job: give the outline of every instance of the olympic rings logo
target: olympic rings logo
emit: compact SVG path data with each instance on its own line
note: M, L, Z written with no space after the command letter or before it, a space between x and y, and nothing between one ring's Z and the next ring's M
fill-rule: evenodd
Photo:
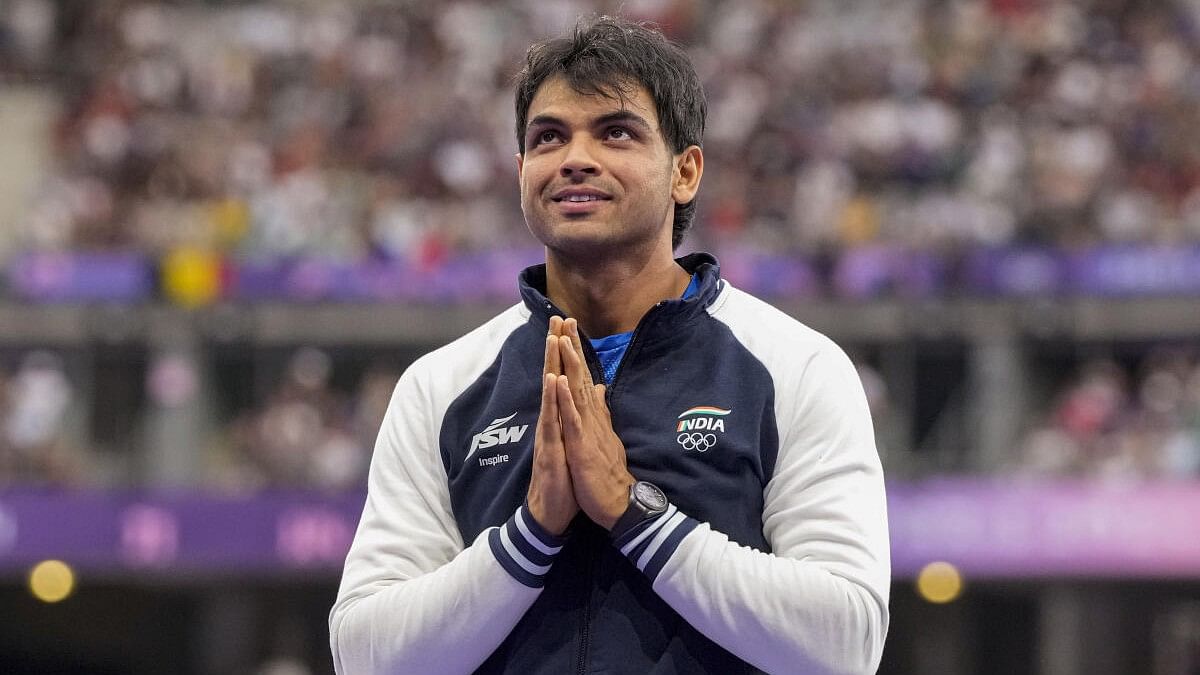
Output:
M716 445L717 440L715 435L711 433L703 434L697 432L689 433L685 432L678 435L677 442L682 446L684 450L694 450L703 453Z

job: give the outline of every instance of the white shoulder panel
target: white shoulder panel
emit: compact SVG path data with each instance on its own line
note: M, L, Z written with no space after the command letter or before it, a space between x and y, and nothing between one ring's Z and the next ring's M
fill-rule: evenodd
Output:
M495 360L506 339L529 318L529 311L520 302L465 335L421 357L409 367L423 384L428 395L432 413L431 421L435 439L440 431L446 409L463 391L479 378Z
M523 306L514 306L461 338L416 360L401 376L382 423L371 464L366 502L355 538L348 553L338 597L330 616L330 639L336 673L463 672L474 670L501 642L536 597L538 591L509 576L493 553L486 532L466 547L454 520L439 444L440 429L448 406L492 364L508 336L529 318Z

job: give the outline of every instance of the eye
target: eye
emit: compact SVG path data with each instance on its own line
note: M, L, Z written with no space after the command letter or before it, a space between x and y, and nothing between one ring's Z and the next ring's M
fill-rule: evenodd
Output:
M541 145L547 143L554 143L559 137L558 132L553 130L543 130L534 137L533 145Z
M614 126L607 129L605 133L607 139L612 140L629 140L633 138L632 134L624 127Z

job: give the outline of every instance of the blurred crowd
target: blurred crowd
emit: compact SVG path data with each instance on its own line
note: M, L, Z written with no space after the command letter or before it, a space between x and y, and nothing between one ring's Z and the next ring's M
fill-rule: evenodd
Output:
M282 488L309 488L335 492L364 486L373 446L399 372L384 362L367 368L348 389L333 386L333 359L324 351L305 347L292 354L285 373L257 402L204 420L197 434L187 435L183 449L193 456L185 461L197 469L186 479L193 484L232 494ZM160 359L147 371L138 409L122 411L118 429L110 443L97 441L88 431L87 418L97 412L81 376L50 351L33 350L17 356L9 368L0 363L0 489L15 485L54 485L68 487L130 487L161 482L148 469L158 448L145 447L154 442L155 414L165 419L182 407L198 405L197 411L210 411L226 407L223 401L200 400L196 397L220 395L196 386L194 366L175 357Z
M657 22L692 54L708 93L707 171L692 248L744 247L819 256L877 243L950 255L969 247L1027 243L1064 247L1127 242L1175 244L1200 241L1200 39L1200 4L1186 0L1003 0L814 2L685 0L444 2L57 3L50 0L12 0L0 6L0 79L52 88L62 105L53 129L55 169L41 184L16 228L20 248L60 250L133 249L160 256L182 247L248 258L315 255L342 259L401 258L431 266L458 251L529 245L516 196L511 80L530 41L559 32L581 15L605 11Z
M1033 244L1072 250L1105 243L1200 244L1200 5L1196 0L909 0L901 1L531 0L420 2L70 2L11 0L0 4L0 102L8 86L50 91L58 106L50 130L52 164L15 223L0 223L1 252L127 250L165 258L190 252L252 260L315 256L337 260L392 259L433 267L457 253L530 246L517 199L511 80L530 41L560 32L582 15L603 11L656 22L691 53L708 94L707 169L691 248L765 250L828 259L847 249L880 245L953 257L975 247ZM1200 475L1200 366L1194 356L1163 353L1135 372L1103 360L1085 364L1025 438L1007 471L1050 476ZM334 488L360 485L396 372L370 369L349 393L332 386L330 355L303 349L274 391L221 426L205 480L226 487L315 486ZM80 394L55 356L38 351L0 371L0 481L71 482L91 473L73 439ZM878 421L889 414L888 386L865 364L860 369ZM903 430L880 427L881 446L903 448Z
M65 374L61 359L48 352L34 351L24 355L14 367L0 370L0 487L14 483L39 483L72 484L78 482L85 474L82 449L71 441L70 426L70 410L76 396L75 387Z
M220 432L221 440L208 471L210 483L223 490L253 490L268 487L307 487L334 491L364 486L374 442L399 374L386 367L373 367L364 374L355 391L346 394L331 386L333 362L329 355L315 348L304 348L294 354L281 383L260 406L238 412L230 425Z
M1194 350L1158 347L1132 365L1106 359L1082 360L1064 382L1036 393L1029 417L1028 430L1007 460L994 470L1001 475L1049 478L1137 479L1200 478L1200 358ZM337 491L364 486L375 439L400 371L382 361L365 369L349 387L333 384L337 361L326 351L302 347L290 356L284 375L255 402L214 419L205 438L192 438L187 446L202 455L194 483L223 492L245 493L263 489L304 488ZM118 449L98 453L78 430L84 396L57 355L33 350L0 372L0 485L45 484L72 486L132 485L146 476L128 463L150 449L138 447L147 440L133 419L145 424L154 409L165 410L180 401L162 385L172 377L153 367L147 375L145 408L129 415L130 426ZM893 477L917 478L930 473L985 472L960 446L951 457L923 456L939 449L923 448L910 436L910 420L893 412L893 395L884 377L866 361L856 363L872 413L880 455ZM125 455L125 471L104 466L102 455ZM950 406L942 414L961 414L963 410Z
M1135 372L1106 359L1086 362L1056 397L1047 414L1027 435L1012 467L1017 473L1034 476L1122 479L1133 478L1194 478L1200 475L1200 361L1193 355L1170 350L1151 353Z

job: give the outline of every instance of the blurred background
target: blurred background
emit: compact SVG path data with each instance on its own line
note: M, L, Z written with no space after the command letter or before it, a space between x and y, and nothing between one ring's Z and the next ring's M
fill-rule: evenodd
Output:
M417 356L458 336L515 301L516 271L542 257L524 226L517 200L510 81L528 44L596 11L655 21L690 51L710 97L706 172L696 227L681 249L715 251L728 278L834 338L854 357L870 399L889 486L895 581L883 673L1200 674L1200 32L1200 0L754 0L335 2L0 0L0 673L243 673L289 675L331 672L325 621L361 507L373 440L397 376Z

